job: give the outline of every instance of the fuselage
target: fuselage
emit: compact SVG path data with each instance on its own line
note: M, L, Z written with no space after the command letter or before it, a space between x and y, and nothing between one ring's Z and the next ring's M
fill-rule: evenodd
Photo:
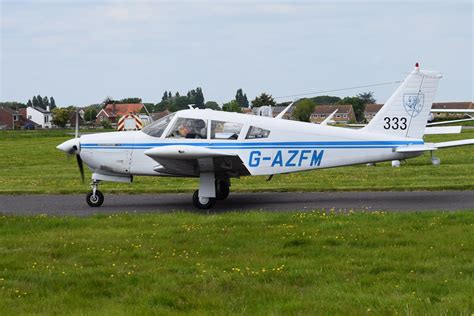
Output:
M325 126L302 122L211 110L184 110L178 112L166 122L154 125L163 130L153 131L153 125L142 131L115 132L84 135L80 137L80 157L96 173L120 175L139 175L148 176L167 175L157 171L158 162L145 154L148 149L166 146L191 146L202 147L239 157L248 172L242 172L233 176L256 175L267 175L374 162L407 159L422 153L395 153L397 147L424 143L422 139L415 139L337 127ZM186 136L181 135L181 126L175 126L181 123L186 124L186 120L200 123L200 132L185 130ZM199 176L188 172L182 176Z

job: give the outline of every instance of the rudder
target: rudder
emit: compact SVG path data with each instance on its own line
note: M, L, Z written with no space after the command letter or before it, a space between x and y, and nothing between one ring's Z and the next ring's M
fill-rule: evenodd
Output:
M412 138L422 138L424 134L426 125L429 117L431 108L437 89L439 81L442 76L439 72L433 71L420 70L417 62L414 70L410 73L398 88L376 115L364 129L365 131L382 133Z

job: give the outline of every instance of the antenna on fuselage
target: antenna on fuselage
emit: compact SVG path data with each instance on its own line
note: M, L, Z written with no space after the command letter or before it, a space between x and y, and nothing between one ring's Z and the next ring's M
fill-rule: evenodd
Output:
M286 108L275 117L277 119L282 119L285 113L291 108L295 101L292 101Z
M324 120L319 124L321 125L327 125L329 122L338 111L338 109L335 110Z
M191 109L195 109L195 104L188 104L188 107Z

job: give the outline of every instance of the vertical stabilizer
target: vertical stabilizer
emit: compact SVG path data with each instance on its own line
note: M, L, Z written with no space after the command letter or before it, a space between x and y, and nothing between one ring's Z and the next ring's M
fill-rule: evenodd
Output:
M429 118L431 108L437 89L439 80L442 76L439 72L433 71L420 70L417 62L414 69L406 78L377 114L364 129L365 131L389 134L405 137L416 138L422 138L424 134L426 125Z

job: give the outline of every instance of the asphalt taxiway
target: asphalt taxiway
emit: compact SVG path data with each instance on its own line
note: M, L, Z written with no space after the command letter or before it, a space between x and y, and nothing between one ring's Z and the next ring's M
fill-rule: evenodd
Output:
M86 203L85 194L59 195L0 195L0 213L16 215L35 215L39 214L58 215L77 215L106 214L122 212L153 213L179 211L209 212L214 213L233 211L287 211L328 210L332 209L346 211L350 210L359 211L426 211L430 210L451 211L474 209L474 191L431 191L397 192L391 191L389 192L270 192L258 193L231 193L228 199L216 202L214 208L209 211L203 211L197 210L192 206L190 193L176 194L106 194L104 204L97 208L91 208Z

